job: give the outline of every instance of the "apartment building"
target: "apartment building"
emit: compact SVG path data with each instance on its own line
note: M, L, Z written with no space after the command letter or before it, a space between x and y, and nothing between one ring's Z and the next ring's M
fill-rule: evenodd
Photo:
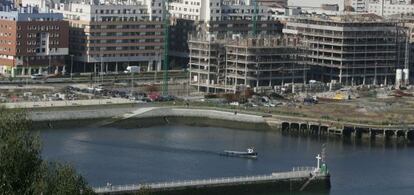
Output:
M68 46L69 48L68 35L69 31L68 22L63 20L63 15L59 13L44 12L37 7L28 6L19 8L5 7L0 13L0 74L4 76L25 76L37 73L43 74L46 73L57 73L65 70L65 58L68 54Z
M254 14L255 4L250 0L174 0L169 3L169 12L174 21L174 26L180 27L184 26L187 28L178 28L181 29L185 29L187 30L174 35L177 39L170 39L170 53L176 54L176 57L184 57L184 61L188 61L188 57L189 53L188 44L182 42L183 39L188 39L188 35L203 32L203 33L207 32L214 35L219 39L231 37L234 34L239 34L243 36L252 34L254 25L253 20L256 15L257 15L257 34L263 34L272 35L281 34L283 26L274 13L271 7L265 6L259 0L257 3L257 14ZM177 38L179 35L182 38Z
M301 47L306 51L304 56L306 63L311 66L310 78L326 82L336 80L343 84L349 85L358 84L390 84L394 82L396 69L404 66L406 35L404 29L400 28L397 22L385 20L382 18L373 14L357 14L359 15L325 16L297 17L292 17L288 22L284 31L286 36L296 37L300 38Z
M382 16L387 16L397 14L402 14L413 13L414 11L414 5L412 1L410 0L369 0L367 12L372 13Z
M93 0L89 3L63 3L53 4L52 11L56 13L60 13L64 15L65 20L69 21L70 29L70 52L74 57L74 70L84 72L115 72L123 70L128 66L140 66L142 71L160 70L162 62L164 41L163 29L162 10L163 3L162 0L131 0L127 1L105 0L95 4Z
M353 11L358 12L367 12L370 0L345 0L345 7L349 7L353 8ZM346 10L349 11L351 10Z
M189 64L191 85L197 87L198 91L211 93L224 92L235 92L243 88L249 87L254 88L267 87L271 88L276 85L282 85L285 83L303 82L305 74L307 70L301 61L298 57L299 51L296 45L297 40L293 39L282 38L277 36L251 37L244 37L236 36L226 39L218 39L213 35L206 35L191 36L189 41L190 49L190 60Z

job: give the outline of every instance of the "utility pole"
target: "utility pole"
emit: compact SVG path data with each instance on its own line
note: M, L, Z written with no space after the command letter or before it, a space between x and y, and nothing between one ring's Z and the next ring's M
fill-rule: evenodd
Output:
M163 12L163 18L164 36L164 46L163 69L164 67L163 80L162 93L164 96L168 95L168 79L169 81L168 74L168 69L169 65L168 58L168 49L169 43L168 45L169 37L169 23L168 4L168 0L164 0L163 2L162 0Z

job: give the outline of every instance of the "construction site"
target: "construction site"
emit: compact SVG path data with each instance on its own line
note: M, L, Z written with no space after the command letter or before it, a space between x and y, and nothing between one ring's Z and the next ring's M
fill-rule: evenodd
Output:
M240 89L247 88L272 87L276 85L282 85L285 83L303 83L305 79L307 70L301 61L298 57L299 51L296 39L285 38L277 36L259 36L255 38L251 37L244 38L238 35L234 35L231 39L218 39L213 35L206 34L204 35L192 36L189 41L190 53L190 60L189 64L191 85L196 87L199 92L215 93L224 92L236 92Z
M357 15L325 16L306 16L291 17L287 23L283 33L287 36L294 37L299 37L301 40L300 44L304 51L302 54L311 68L309 74L310 78L324 82L329 82L335 80L344 85L358 85L381 84L386 85L395 83L395 79L396 69L403 69L409 67L409 55L407 29L400 26L396 20L388 20L373 14L361 14Z

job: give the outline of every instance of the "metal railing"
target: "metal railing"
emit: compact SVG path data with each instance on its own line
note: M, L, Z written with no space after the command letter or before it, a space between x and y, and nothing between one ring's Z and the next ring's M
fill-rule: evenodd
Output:
M123 185L114 185L116 186L109 185L102 187L97 187L93 189L97 193L124 192L131 191L136 191L147 188L150 189L179 188L178 187L203 186L220 184L244 183L248 183L260 181L273 180L279 180L297 178L303 178L307 177L317 169L314 167L295 167L289 172L272 173L271 175L245 176L236 177L216 178L197 180L178 181L158 183L139 184Z

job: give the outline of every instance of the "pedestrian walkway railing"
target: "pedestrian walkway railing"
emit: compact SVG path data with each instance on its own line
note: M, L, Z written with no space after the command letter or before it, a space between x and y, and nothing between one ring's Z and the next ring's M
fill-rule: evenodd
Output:
M142 189L163 189L183 187L200 186L204 186L220 184L248 183L253 183L259 181L276 180L291 179L309 177L317 169L314 167L295 167L292 171L288 172L273 173L269 175L248 176L234 177L207 179L196 180L178 181L158 183L139 184L125 185L115 185L113 186L109 184L107 186L94 188L95 193L125 192L130 191L138 191Z

